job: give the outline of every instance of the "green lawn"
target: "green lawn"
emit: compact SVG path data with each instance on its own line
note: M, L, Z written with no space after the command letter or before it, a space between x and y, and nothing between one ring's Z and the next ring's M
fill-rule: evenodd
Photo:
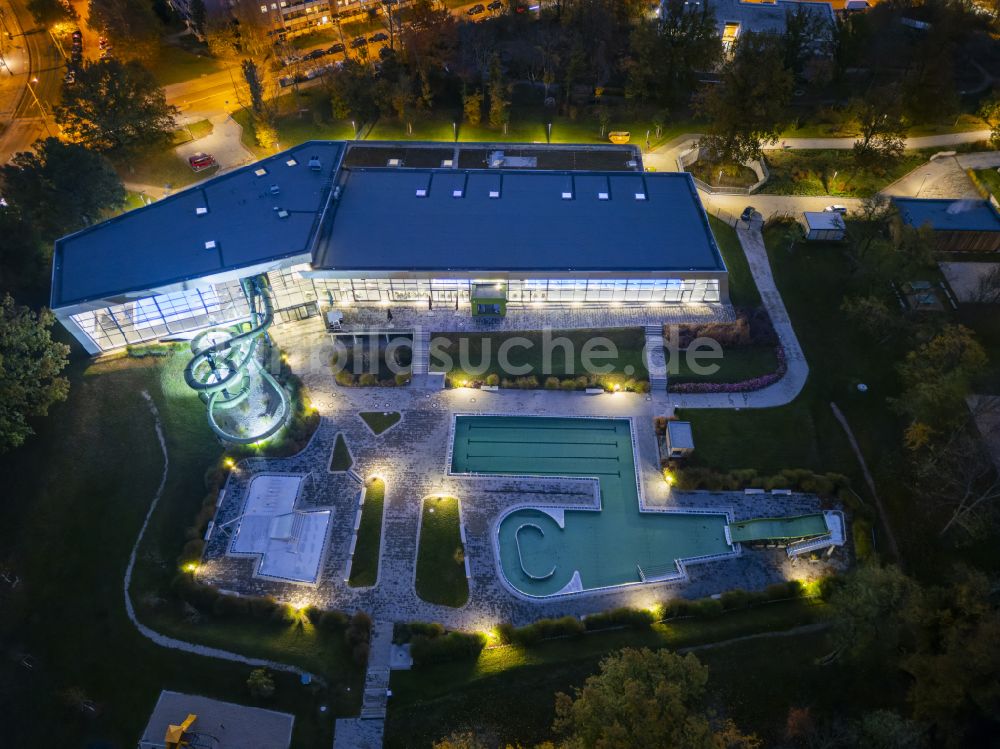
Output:
M726 383L740 382L774 372L777 368L777 357L773 346L749 346L745 347L724 349L722 358L718 360L703 358L698 359L699 366L710 364L718 365L718 371L712 374L697 374L691 371L690 362L683 352L679 352L678 372L673 374L668 363L669 383L701 382Z
M384 505L385 485L381 479L373 479L366 485L365 501L362 507L361 521L357 533L357 541L352 562L349 580L350 587L366 587L374 585L377 581Z
M376 435L381 434L401 420L401 414L398 412L359 412L361 418Z
M735 306L746 307L755 307L760 306L761 300L759 292L751 274L745 254L734 229L723 221L709 214L709 224L719 247L729 274L729 290L731 301Z
M581 685L587 676L595 672L602 656L623 647L678 648L760 632L781 630L822 620L828 613L825 605L814 599L799 599L726 614L713 619L688 619L654 625L649 631L619 630L590 634L577 638L548 640L530 648L510 646L487 648L476 661L441 664L407 672L393 672L391 686L393 693L388 715L385 747L423 748L454 730L476 730L480 736L490 736L501 744L521 742L527 746L551 737L549 731L554 714L554 694ZM744 648L756 647L756 643L747 643Z
M687 167L687 171L700 180L712 186L737 187L748 187L754 185L758 180L756 173L748 167L740 165L718 165L700 159Z
M905 692L906 684L899 672L876 663L852 663L840 660L828 665L819 665L818 660L832 652L834 646L828 633L818 632L783 637L767 638L697 651L696 655L709 669L708 692L726 708L726 713L743 729L757 734L767 746L784 745L787 714L790 708L809 708L815 719L858 719L862 713L880 709L891 709L906 715Z
M216 174L218 170L218 165L197 173L192 170L186 159L182 158L171 148L163 148L150 151L126 160L120 159L114 162L116 170L124 182L147 185L159 191L169 186L171 191L177 191ZM159 198L163 193L156 193Z
M158 47L158 54L150 69L160 86L164 86L189 80L221 71L225 69L224 64L220 61L205 54L199 54L173 46L164 44Z
M349 469L353 463L350 453L343 435L338 435L336 439L334 448L331 459L330 468L331 471L345 471Z
M460 526L459 500L454 497L427 497L423 503L418 549L415 586L418 595L427 602L460 608L468 599L469 592L464 563L464 548L461 541Z
M253 621L221 622L207 615L196 622L175 610L168 593L177 557L205 493L205 470L219 461L222 451L207 425L203 405L180 376L186 355L167 358L117 359L94 363L80 360L70 368L72 387L69 402L55 406L37 425L38 436L0 460L7 490L17 501L0 503L0 544L4 563L25 581L16 594L0 593L0 638L8 649L31 654L39 665L29 673L9 658L0 659L0 693L5 694L5 742L13 746L134 745L161 688L186 691L247 704L261 704L296 714L295 747L329 746L333 714L356 710L360 674L336 641L305 626L286 627ZM267 704L251 697L244 686L250 667L165 650L140 636L126 617L122 599L122 578L129 554L160 479L163 463L152 419L141 392L150 392L162 416L170 463L164 492L139 554L132 587L143 622L168 635L302 664L327 675L331 689L302 687L295 676L276 675L277 693ZM66 706L61 695L72 688L99 705L99 716L86 720ZM324 716L318 712L319 703L332 707Z
M847 149L834 150L815 150L769 151L766 156L770 177L761 190L760 194L806 195L828 195L840 197L869 197L927 161L930 155L939 149L908 151L892 166L884 170L859 169L855 166L852 151Z
M995 197L1000 195L1000 174L995 167L986 169L975 170L975 175L984 187Z
M612 370L607 374L647 380L648 374L642 354L645 343L644 331L639 328L622 329L549 331L518 331L514 333L434 333L431 337L431 370L448 372L450 378L462 380L482 380L490 374L508 377L533 375L542 380L548 376L564 377L588 374L583 367L584 348L590 340L591 363L598 368L611 364ZM531 343L530 347L518 346L507 349L507 359L511 368L528 367L531 370L510 374L504 370L499 359L500 348L505 341L515 337ZM572 354L567 357L566 346L556 343L560 339L568 339ZM603 356L607 352L617 352L614 356ZM546 348L551 352L549 358L544 355Z

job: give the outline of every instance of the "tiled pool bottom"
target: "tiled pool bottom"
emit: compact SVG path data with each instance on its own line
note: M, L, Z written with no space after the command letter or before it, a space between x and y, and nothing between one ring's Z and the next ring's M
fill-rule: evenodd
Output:
M679 572L675 561L729 553L733 548L725 541L725 513L640 512L630 422L624 419L483 416L457 416L451 468L454 473L531 475L597 478L600 486L601 510L522 508L511 511L499 522L497 542L501 571L509 584L524 595L539 597L608 587L673 576Z

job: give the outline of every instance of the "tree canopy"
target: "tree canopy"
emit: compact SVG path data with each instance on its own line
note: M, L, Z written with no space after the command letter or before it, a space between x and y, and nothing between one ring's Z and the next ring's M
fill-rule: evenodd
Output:
M588 677L583 688L576 690L574 698L560 692L556 697L556 720L553 728L566 738L559 746L568 749L648 749L652 747L670 747L674 749L719 749L723 747L755 747L759 743L752 737L742 736L731 724L715 725L703 706L709 671L691 654L682 656L670 651L628 648L603 659L598 674Z
M48 409L53 403L64 400L68 396L69 382L60 374L67 364L68 346L52 340L50 332L55 317L47 310L36 313L25 307L17 305L10 295L5 295L0 302L0 452L5 452L22 444L34 432L28 423L31 418L47 414Z
M792 72L785 67L784 41L776 35L749 32L742 35L737 43L732 61L724 67L721 82L704 90L696 102L697 111L708 120L707 134L701 141L714 160L729 163L743 163L761 157L763 145L777 140L791 98L794 79Z
M77 74L75 85L64 90L62 103L55 108L55 116L65 135L71 140L99 152L126 154L146 146L166 143L175 125L174 118L178 110L167 104L164 92L147 69L135 61L123 62L116 59L107 59L83 65Z
M63 142L53 137L35 142L33 151L17 153L9 163L0 168L0 180L6 200L20 210L43 240L49 241L82 228L100 219L106 210L122 206L126 197L124 186L110 163L105 157L78 144Z
M89 24L100 31L110 42L118 55L131 59L150 59L156 57L158 50L160 23L151 3L132 0L89 0Z

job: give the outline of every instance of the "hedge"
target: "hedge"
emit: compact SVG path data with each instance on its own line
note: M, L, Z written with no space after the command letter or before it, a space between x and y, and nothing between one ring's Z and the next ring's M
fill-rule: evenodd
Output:
M413 636L410 642L411 647L410 651L414 666L418 668L429 665L460 660L475 660L486 645L486 637L479 633L449 632L443 635L431 636L420 634Z
M638 629L648 629L654 622L656 617L651 611L644 609L638 609L623 607L601 613L587 616L583 622L587 630L598 630L619 627L628 627Z
M530 646L542 640L560 637L575 637L583 634L585 630L584 623L572 616L566 616L558 619L541 619L531 624L520 627L515 627L510 624L502 624L497 627L497 632L500 642L504 644L514 644L522 646Z
M741 469L722 472L711 468L699 466L685 466L672 461L665 461L667 470L671 473L675 486L682 490L739 491L745 488L759 488L767 490L780 489L790 489L825 496L840 496L851 484L845 475L834 473L817 474L807 469L786 469L775 475L761 476L753 469Z

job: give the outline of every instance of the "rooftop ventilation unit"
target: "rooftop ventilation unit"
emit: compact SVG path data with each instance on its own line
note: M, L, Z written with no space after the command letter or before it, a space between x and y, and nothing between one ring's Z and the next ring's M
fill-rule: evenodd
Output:
M402 166L402 160L398 158L392 158L388 159L387 166L397 168Z
M217 248L217 244L215 240L209 240L204 243L205 250L213 250Z
M255 170L254 171L255 176L259 177L264 176L267 174L267 170L262 167Z
M308 168L313 171L317 172L321 171L322 167L322 163L318 156L311 156L308 162Z
M647 198L646 193L642 192L639 192L635 193L635 200L640 201L645 201Z
M608 192L599 192L598 195L598 199L603 201L607 201L610 197Z
M270 194L272 195L276 195L280 194L280 187L276 184L272 184L269 189Z
M415 192L416 197L421 198L427 197L428 191L423 188L418 188Z
M444 168L451 168L455 165L453 159L446 159L441 162L441 167Z
M489 191L489 197L492 199L496 199L500 198L500 192L497 190L493 190Z
M208 213L208 208L203 206L199 206L195 208L196 215L203 215Z
M571 192L562 192L561 196L563 200L571 200L573 197L573 193Z
M455 189L452 193L453 198L459 198L463 197L463 191L460 189Z
M278 210L277 211L277 216L281 219L289 218L288 217L290 212L284 209L280 209Z
M290 158L285 162L288 167L293 167L297 165L298 163L296 159L294 158Z

